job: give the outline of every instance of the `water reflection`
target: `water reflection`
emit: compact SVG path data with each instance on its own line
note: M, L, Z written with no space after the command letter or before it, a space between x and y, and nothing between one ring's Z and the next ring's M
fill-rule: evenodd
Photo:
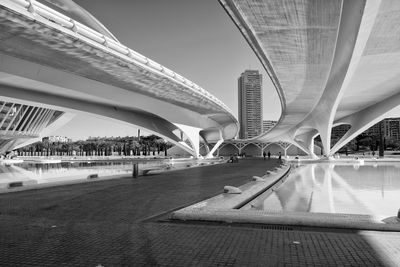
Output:
M89 175L95 174L99 177L118 175L132 175L133 161L95 161L89 162L77 161L75 162L47 163L32 163L26 162L14 164L0 164L0 191L7 191L11 183L22 182L24 186L29 185L36 184L60 182L79 180L86 180ZM190 167L218 163L224 159L201 160L189 159L156 159L154 160L136 160L133 162L139 164L139 172L148 169L153 169L157 171L173 169L178 169Z
M308 164L300 167L292 173L282 185L272 192L265 193L244 207L244 209L255 209L271 211L283 211L336 213L359 214L371 215L378 220L396 215L400 205L400 164L394 163L387 164L383 163L333 164Z
M37 181L30 178L30 173L28 172L24 169L18 166L12 165L10 165L0 164L0 189L7 188L10 182L20 181L24 181L24 183L29 184L37 184Z
M131 173L132 169L132 162L126 162L63 162L61 163L47 163L43 164L35 163L20 163L11 165L5 164L0 164L0 189L7 189L10 183L18 181L18 182L22 181L24 185L28 185L52 182L57 182L81 179L86 179L89 174L98 174L99 177L106 176Z

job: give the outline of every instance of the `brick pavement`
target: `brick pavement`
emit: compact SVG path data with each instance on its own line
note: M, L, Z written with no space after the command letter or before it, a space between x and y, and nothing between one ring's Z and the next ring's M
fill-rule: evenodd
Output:
M239 227L223 225L189 224L162 222L140 222L143 218L199 200L220 192L224 184L238 185L244 183L250 176L262 174L266 169L274 166L274 162L264 162L260 160L245 160L238 164L230 164L177 171L136 179L123 179L21 192L13 194L0 195L0 266L323 266L397 266L400 253L400 235L395 233L339 231L316 231L285 228L276 230L272 227L254 228L246 226Z

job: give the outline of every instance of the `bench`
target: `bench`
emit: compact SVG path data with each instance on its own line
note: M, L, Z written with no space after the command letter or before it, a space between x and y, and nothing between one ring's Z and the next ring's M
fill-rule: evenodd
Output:
M142 170L143 175L147 175L150 171L161 170L166 170L170 169L170 166L168 165L163 165L161 166L156 166L150 167L143 169Z
M95 179L99 177L98 174L92 174L88 175L87 179Z
M11 188L21 187L23 186L23 182L21 181L15 181L17 182L12 182L8 184L8 188L10 189Z

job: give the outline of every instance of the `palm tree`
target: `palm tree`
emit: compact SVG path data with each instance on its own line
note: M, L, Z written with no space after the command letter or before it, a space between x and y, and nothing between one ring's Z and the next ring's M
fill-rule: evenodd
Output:
M159 138L159 140L158 138L155 142L157 147L158 154L160 154L160 152L164 150L165 152L165 156L167 156L167 150L165 149L166 147L166 143L164 139Z
M132 139L130 139L128 145L129 152L130 151L132 151L134 156L135 155L136 155L137 148L138 149L140 148L140 146L139 142L136 141Z

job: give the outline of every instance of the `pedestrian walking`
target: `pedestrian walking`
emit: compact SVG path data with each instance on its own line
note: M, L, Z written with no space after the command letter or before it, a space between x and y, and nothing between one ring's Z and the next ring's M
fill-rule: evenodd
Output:
M265 161L266 157L266 152L264 150L263 154L263 158Z

